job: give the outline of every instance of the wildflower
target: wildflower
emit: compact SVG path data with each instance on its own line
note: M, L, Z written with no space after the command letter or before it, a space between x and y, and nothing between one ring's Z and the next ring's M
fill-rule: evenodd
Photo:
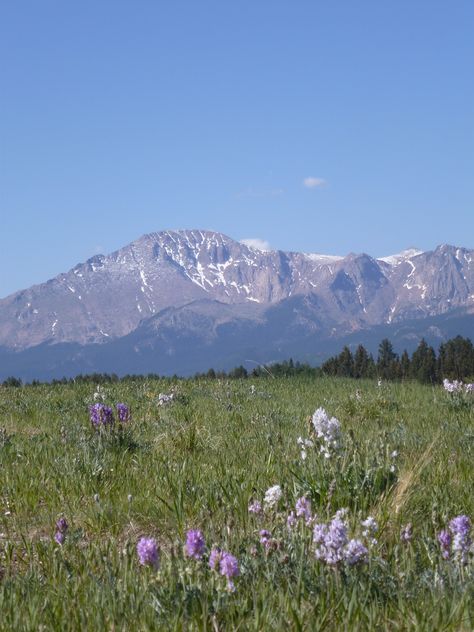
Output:
M217 570L220 563L222 557L222 553L220 548L217 547L213 547L209 556L209 565L211 569L216 570Z
M445 390L446 391L450 393L462 392L463 388L463 386L462 381L455 380L452 382L445 378L443 381L443 386Z
M437 538L441 548L442 554L443 559L449 559L450 555L451 537L450 533L446 530L441 530L438 534Z
M377 541L374 536L378 529L377 523L372 516L368 516L361 524L365 528L362 533L363 537L367 538L372 545L377 544Z
M189 530L186 535L185 552L187 556L198 560L202 558L206 547L204 538L202 532L198 530Z
M266 491L264 499L264 503L265 507L269 508L273 507L277 505L282 496L282 491L280 485L274 485Z
M309 447L313 447L314 445L313 441L309 439L305 439L301 436L297 438L297 443L300 447L300 455L302 460L305 460L307 457L307 448Z
M325 563L331 566L335 566L345 561L350 566L366 561L368 555L368 551L366 547L360 540L354 539L349 540L347 533L348 527L345 517L347 513L347 509L340 509L329 523L318 523L314 525L313 532L313 542L316 548L315 553L316 558ZM369 516L363 524L368 532L373 532L376 526L375 520Z
M138 542L136 547L138 556L140 564L145 566L146 565L150 566L156 570L159 565L159 551L157 543L154 538L150 538L142 537Z
M248 511L249 513L260 514L262 511L262 507L261 503L257 500L255 500L250 503L248 507Z
M452 541L452 549L455 554L463 563L467 562L469 552L471 545L470 530L471 532L471 522L469 517L465 515L459 515L451 520L449 524L449 528L454 537Z
M311 520L311 501L304 496L297 500L295 508L296 510L296 516L304 518L307 525Z
M315 431L316 435L321 442L320 450L326 458L330 458L331 454L338 449L339 449L341 441L341 435L340 422L335 417L329 418L326 412L323 408L319 408L315 412L312 418L312 424Z
M342 508L338 510L337 510L334 517L339 519L340 520L344 520L347 516L349 512L348 508Z
M413 524L409 523L403 527L402 528L400 534L400 540L404 543L409 543L412 539L413 533L412 529L412 525Z
M90 420L93 426L97 427L101 425L113 424L113 410L109 407L102 403L97 403L89 407Z
M287 518L287 525L288 529L291 529L296 525L297 521L295 514L293 511L291 511Z
M269 543L271 539L271 533L267 530L263 529L259 531L260 541L260 543L266 547L264 548L268 548Z
M158 397L158 405L161 406L171 403L174 399L174 393L167 394L163 393L160 393Z
M60 545L64 543L67 530L69 526L66 519L63 517L56 522L56 532L54 538L56 542Z
M96 388L96 391L93 396L94 400L94 401L98 401L99 399L103 401L105 400L105 392L103 388L99 384Z
M467 383L469 384L465 384L464 389L466 393L474 393L474 383Z
M221 557L219 566L220 574L227 578L227 589L232 592L236 589L232 580L234 577L238 576L240 572L238 562L236 558L231 554L227 552L223 552Z
M368 551L361 541L355 539L351 539L347 544L344 550L344 559L349 566L352 566L367 561Z
M116 405L117 415L119 422L123 423L130 422L131 420L131 412L129 406L123 403L117 403Z
M328 525L320 524L315 525L313 532L313 540L315 544L319 545L315 553L317 558L330 565L334 565L343 560L344 554L344 548L348 541L347 534L347 524L337 517L334 517Z

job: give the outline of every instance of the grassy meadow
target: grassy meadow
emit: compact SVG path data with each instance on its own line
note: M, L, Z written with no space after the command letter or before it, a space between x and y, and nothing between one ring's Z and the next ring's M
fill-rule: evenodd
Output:
M94 429L89 419L89 405L94 403L95 386L87 384L0 387L0 630L362 630L446 630L469 631L474 629L474 554L463 564L455 555L443 560L436 534L461 513L474 518L474 396L452 396L440 386L348 380L268 377L264 379L179 381L144 379L104 385L101 395L109 406L125 401L132 409L132 422ZM369 552L361 564L327 564L315 557L314 523L327 522L344 507L350 536L363 541ZM326 459L309 421L319 406L341 422L341 445ZM237 557L240 571L230 592L223 576L208 566L208 554L215 545ZM140 564L135 546L142 536L154 538L160 547L160 568ZM200 560L188 557L183 549L188 529L201 529L208 550ZM290 528L286 519L302 496L311 502L312 522L298 518ZM362 534L361 522L371 515L378 525L373 543ZM281 485L282 497L273 505L263 504L266 489ZM69 524L63 544L55 542L56 522L63 516ZM158 406L159 393L175 393L172 402ZM411 522L413 537L404 542L399 531ZM264 505L261 513L248 513L249 503L257 500ZM303 459L297 438L312 440ZM260 530L267 530L269 541L262 544Z

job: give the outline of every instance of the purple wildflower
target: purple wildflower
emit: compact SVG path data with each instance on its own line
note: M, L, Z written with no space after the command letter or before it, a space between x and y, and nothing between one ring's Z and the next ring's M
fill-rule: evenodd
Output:
M413 524L409 523L403 527L402 528L400 534L400 541L406 544L412 541L413 531L412 525Z
M291 529L296 525L297 521L295 514L293 511L291 511L287 518L287 525L288 529Z
M139 559L140 565L147 565L152 566L156 570L159 565L159 552L157 543L155 539L151 538L142 537L138 542L136 548Z
M206 547L204 537L201 531L197 530L188 530L186 537L185 552L187 556L198 560L202 558Z
M450 533L446 530L441 530L438 534L437 538L441 548L442 554L443 559L449 559L450 555L451 537Z
M324 542L327 534L328 528L326 524L317 524L314 526L313 533L313 543L316 545L322 545Z
M313 532L313 540L317 547L315 553L317 558L330 565L334 565L343 560L344 552L344 548L348 541L347 534L347 525L339 517L335 517L328 525L320 524L315 525Z
M130 422L131 420L131 412L130 408L127 404L123 403L117 403L116 405L117 415L119 422L124 423Z
M311 501L304 496L297 500L295 508L296 510L296 516L304 518L307 524L311 521Z
M349 566L353 566L360 563L367 561L368 552L367 548L363 545L361 541L355 539L351 539L347 544L344 550L344 558L346 562Z
M102 403L97 403L89 407L90 419L91 423L96 427L102 425L113 424L113 410L109 407Z
M470 530L471 532L471 522L469 517L465 515L459 515L451 520L449 524L449 528L454 537L452 541L452 548L457 557L460 558L463 563L467 563L468 555L471 545Z
M271 534L268 530L262 529L259 533L260 539L260 543L266 547L264 548L269 548L269 543L271 540Z
M262 511L262 507L261 503L257 500L255 500L250 503L248 507L248 511L249 513L260 514Z
M220 561L219 570L220 568L220 574L227 578L227 586L229 591L234 591L235 587L232 579L240 574L238 562L234 556L228 552L223 552Z
M65 518L61 517L56 523L56 532L55 534L54 539L60 546L64 543L67 530L68 530L68 524Z

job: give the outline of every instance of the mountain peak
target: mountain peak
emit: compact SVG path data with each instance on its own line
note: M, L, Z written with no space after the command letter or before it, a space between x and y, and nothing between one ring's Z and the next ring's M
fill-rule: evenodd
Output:
M260 243L241 243L221 233L209 230L190 229L186 230L166 230L147 234L109 255L97 255L48 281L0 300L0 347L23 349L46 343L105 343L132 333L144 322L167 309L179 310L196 301L213 301L213 310L226 305L242 312L260 314L264 310L295 297L310 297L317 309L317 326L337 328L349 326L353 329L448 312L458 307L474 306L474 252L445 245L421 258L422 250L411 248L392 256L375 259L366 254L350 254L345 256L265 250ZM446 267L446 253L452 253L458 260Z

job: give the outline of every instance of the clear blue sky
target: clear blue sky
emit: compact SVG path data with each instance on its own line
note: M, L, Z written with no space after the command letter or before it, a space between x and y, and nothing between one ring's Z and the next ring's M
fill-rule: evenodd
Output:
M0 3L0 296L49 278L98 252L108 253L147 232L170 228L210 228L237 238L260 238L281 249L338 254L364 251L379 257L413 246L429 249L442 242L474 247L474 37L474 2L470 0L343 0L241 0L237 1L83 0L79 2L6 0Z

